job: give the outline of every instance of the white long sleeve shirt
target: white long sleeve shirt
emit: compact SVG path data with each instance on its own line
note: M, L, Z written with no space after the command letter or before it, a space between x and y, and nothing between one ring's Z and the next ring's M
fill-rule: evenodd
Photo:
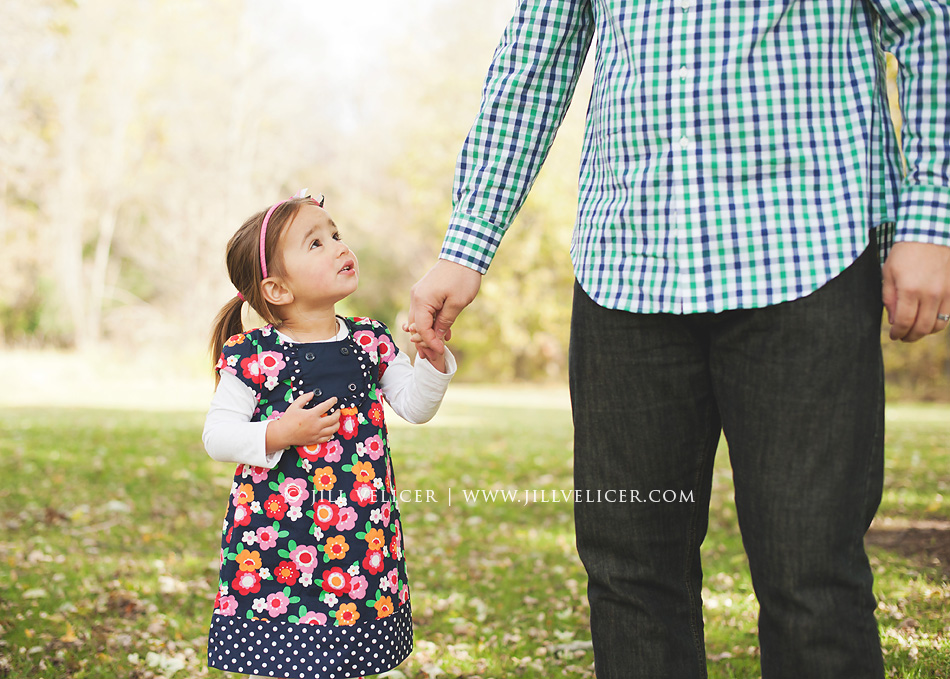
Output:
M208 454L217 461L272 468L279 462L283 451L267 454L266 449L266 427L275 420L251 421L257 402L254 392L235 375L221 371L218 385L206 417L202 439ZM417 358L414 366L404 351L398 354L385 371L379 385L386 401L399 416L411 423L420 424L429 421L437 412L448 385L458 368L454 356L446 349L446 373L439 372L425 359ZM345 324L340 323L340 328L336 336L325 341L337 341L347 338L348 330ZM284 341L293 341L278 333Z

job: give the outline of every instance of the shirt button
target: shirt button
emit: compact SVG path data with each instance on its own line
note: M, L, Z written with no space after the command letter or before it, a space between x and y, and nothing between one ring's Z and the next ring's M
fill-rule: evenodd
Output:
M356 391L357 387L358 386L354 383L350 383L348 386L349 391L354 392Z
M341 355L343 355L345 356L349 354L349 348L347 347L342 347L340 350Z
M689 8L691 3L690 0L681 0L680 3L681 8L686 12Z
M689 146L689 140L686 136L682 136L679 141L681 148L685 149Z
M308 361L312 361L316 358L313 352L309 352L305 354L305 359Z
M689 72L687 67L683 66L679 71L680 78L685 81L687 79L688 75Z

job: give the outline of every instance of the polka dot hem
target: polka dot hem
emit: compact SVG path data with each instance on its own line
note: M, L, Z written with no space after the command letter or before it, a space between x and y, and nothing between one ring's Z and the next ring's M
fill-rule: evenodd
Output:
M217 614L213 616L208 648L208 664L212 667L231 672L292 679L341 679L385 672L399 665L412 651L412 621L409 603L397 608L389 617L349 626L328 626L245 619Z

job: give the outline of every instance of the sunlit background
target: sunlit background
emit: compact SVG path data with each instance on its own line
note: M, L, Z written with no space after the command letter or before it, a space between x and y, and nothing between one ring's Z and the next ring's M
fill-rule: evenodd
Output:
M326 195L328 208L362 262L361 288L339 311L375 316L397 326L408 308L408 289L435 261L449 212L455 158L477 109L484 73L513 6L512 0L365 2L185 0L11 0L0 5L0 243L0 345L27 382L42 391L32 372L70 356L99 371L131 364L135 374L155 370L167 375L206 378L211 367L206 347L211 319L233 292L223 262L225 243L247 216L304 187ZM590 79L584 77L545 169L489 272L477 302L461 317L453 341L462 365L462 380L564 380L572 278L568 249L576 202L576 174ZM912 348L887 347L892 392L926 398L947 395L950 349L946 333Z

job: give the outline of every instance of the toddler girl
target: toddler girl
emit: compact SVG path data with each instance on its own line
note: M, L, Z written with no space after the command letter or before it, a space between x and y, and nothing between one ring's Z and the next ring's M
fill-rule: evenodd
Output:
M397 349L387 328L375 319L337 317L334 305L358 289L359 263L322 204L301 193L250 218L227 244L227 266L238 295L221 309L215 323L213 348L218 385L205 423L203 441L211 458L238 464L223 525L219 581L209 637L209 666L229 671L298 679L334 679L380 673L400 664L412 649L412 625L402 534L382 403L383 396L397 414L414 424L428 421L436 412L456 366L451 354L416 360L415 366ZM268 324L244 333L240 316L245 300Z

